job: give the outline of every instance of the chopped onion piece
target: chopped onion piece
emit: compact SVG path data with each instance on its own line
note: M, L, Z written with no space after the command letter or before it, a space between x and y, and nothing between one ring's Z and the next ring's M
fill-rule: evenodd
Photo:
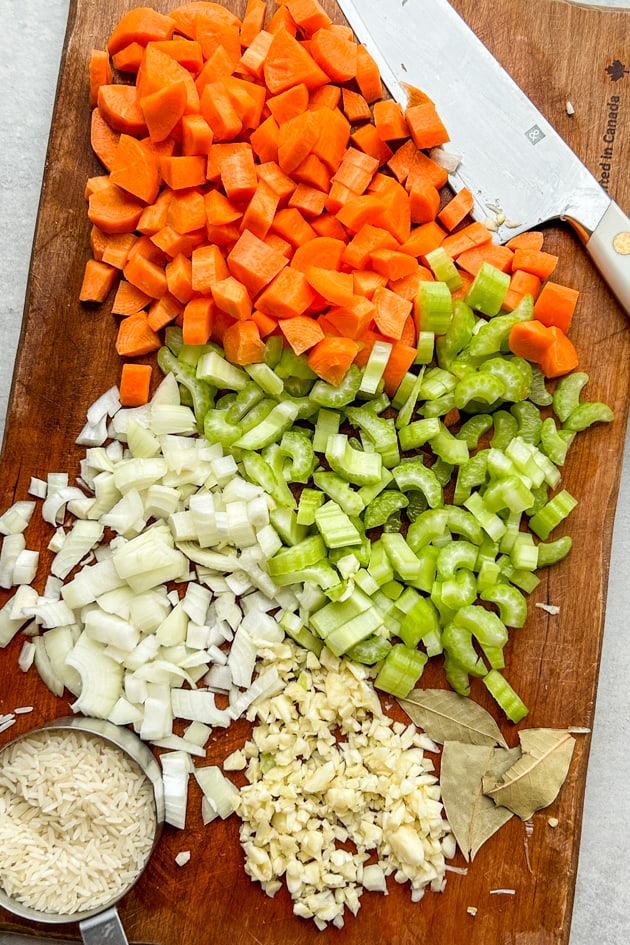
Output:
M0 534L6 535L24 531L31 519L35 508L35 502L26 500L16 502L7 509L0 517Z

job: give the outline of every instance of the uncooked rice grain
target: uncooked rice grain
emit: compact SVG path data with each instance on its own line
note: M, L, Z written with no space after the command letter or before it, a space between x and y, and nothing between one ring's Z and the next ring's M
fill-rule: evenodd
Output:
M151 784L136 764L116 747L95 736L72 729L36 733L14 742L0 756L0 884L8 896L38 911L66 915L98 908L117 898L140 874L152 849L155 826L154 798Z

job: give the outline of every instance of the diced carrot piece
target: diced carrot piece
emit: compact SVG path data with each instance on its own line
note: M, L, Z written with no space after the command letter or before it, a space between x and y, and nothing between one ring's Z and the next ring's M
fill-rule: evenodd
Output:
M168 287L164 268L158 265L142 255L136 254L128 262L123 271L126 280L134 285L152 298L159 298L168 291Z
M161 142L167 139L175 127L184 115L187 103L187 93L186 84L181 80L146 95L140 99L140 105L151 140L155 142Z
M300 182L294 191L287 206L297 209L304 217L309 218L316 217L322 214L324 210L326 201L326 193L313 187Z
M411 219L412 223L425 224L435 220L440 204L440 196L439 192L427 178L417 177L414 181L413 185L409 193L409 200Z
M211 334L215 309L215 304L212 298L205 296L196 296L187 303L183 312L182 336L184 344L197 345L204 345L209 339Z
M512 311L518 305L525 295L531 295L535 301L540 293L541 285L541 279L537 276L524 270L515 270L511 276L510 285L502 306L505 311Z
M111 170L118 143L120 136L120 132L114 131L103 116L99 108L95 107L92 111L91 118L91 129L90 134L91 146L99 160L107 170Z
M547 349L553 343L553 338L547 326L535 319L519 322L511 329L509 337L509 347L511 352L530 361L538 363Z
M123 234L103 234L104 238L100 260L108 265L113 266L119 269L123 268L127 261L130 253L138 237L132 233L127 233Z
M217 307L221 309L234 318L243 320L250 317L252 312L252 302L246 287L231 275L212 285L212 296Z
M308 222L296 208L292 207L287 207L276 212L272 225L272 230L281 236L293 246L297 247L315 238L316 234Z
M566 334L570 327L579 296L579 290L547 280L543 286L534 306L534 318L541 322L549 327L553 325L559 328Z
M114 131L128 134L137 137L147 133L147 127L143 112L140 107L136 87L119 84L100 85L97 102L99 111L104 119Z
M353 277L353 284L356 295L363 296L371 300L377 287L382 286L386 286L388 281L386 277L372 270L354 269L352 273Z
M265 346L260 337L258 326L252 318L244 321L237 321L225 329L223 336L223 346L226 359L234 364L244 365L263 362L265 357Z
M241 132L243 124L236 108L228 92L223 80L208 83L203 90L200 101L200 107L201 113L212 130L215 141L232 141Z
M143 206L137 200L110 181L108 181L106 186L91 194L88 201L88 216L91 222L97 226L105 233L127 233L135 230L143 211Z
M457 259L461 253L478 246L488 243L492 240L492 233L484 223L480 222L474 222L446 236L441 245L449 254L452 258Z
M352 125L356 124L360 122L371 120L372 116L369 104L364 97L360 93L344 87L342 90L342 109L345 116Z
M302 314L308 310L316 296L315 290L310 286L303 272L291 266L286 266L275 277L265 289L261 292L256 301L257 308L263 313L278 319L290 318Z
M315 61L306 49L292 36L285 30L279 30L275 35L269 48L265 62L263 71L265 83L270 93L275 95L285 91L294 85L304 83L309 90L328 83L328 76Z
M386 99L375 103L373 107L374 123L379 136L385 141L407 138L409 134L409 130L400 104L390 99Z
M213 285L225 278L230 274L224 257L220 249L216 244L211 243L194 249L191 257L192 277L192 287L195 292L210 293Z
M313 35L309 44L309 51L312 57L332 81L341 83L349 81L355 77L357 72L357 45L354 41L337 32L327 28L319 28Z
M432 101L406 107L405 116L413 141L419 149L427 149L444 144L449 141L448 133Z
M392 156L393 152L387 143L380 135L374 124L370 122L366 122L355 129L351 135L351 139L358 148L377 159L379 166L385 165Z
M397 249L384 248L380 248L375 250L371 253L369 258L372 266L376 271L386 276L388 280L397 280L409 275L417 269L417 262L412 256Z
M354 287L351 273L345 273L313 265L307 265L304 274L311 287L320 295L329 302L338 305L347 305L352 299L354 295Z
M328 83L311 90L309 102L310 108L314 110L321 107L325 107L331 110L338 109L342 98L342 91L338 85L333 83Z
M120 72L137 73L141 64L145 47L138 42L132 42L116 53L112 57L112 62L115 69Z
M181 155L179 156L166 156L161 158L159 164L163 180L172 190L179 190L199 186L206 182L206 159L200 155Z
M293 350L298 356L312 348L324 338L324 333L317 320L304 315L298 315L290 318L281 320L279 324L280 329Z
M148 204L152 203L158 195L160 184L160 176L157 158L135 138L123 133L120 137L113 160L110 176L110 180L126 192Z
M369 104L383 97L383 89L380 76L380 72L376 63L371 55L363 45L359 44L357 51L357 59L356 80L361 93Z
M572 371L578 366L578 356L575 348L571 341L561 329L553 325L548 328L553 337L552 343L543 353L539 362L542 372L549 378L559 377Z
M135 357L149 354L159 349L162 344L160 337L148 324L146 313L141 312L122 319L119 325L116 342L117 353L122 357Z
M458 254L457 261L459 267L475 276L481 266L485 262L504 272L510 272L513 261L513 251L503 245L491 242L487 242Z
M262 79L263 75L265 61L273 38L273 34L267 30L261 30L251 43L244 50L237 65L258 79Z
M107 297L118 275L117 269L97 260L91 259L86 262L79 297L82 302L103 302Z
M254 309L251 317L258 327L260 337L264 338L276 331L279 322L271 316L264 313L258 309Z
M436 221L430 221L414 228L409 237L401 246L401 251L408 253L416 258L425 256L439 246L443 244L446 234L445 232Z
M148 7L136 7L123 15L114 28L107 43L107 50L111 56L132 42L137 42L144 45L153 40L166 40L170 39L176 24L175 20Z
M152 301L150 296L143 292L135 286L125 280L121 280L118 285L112 306L112 314L128 316L141 311Z
M182 253L179 253L166 263L165 267L165 271L168 293L181 304L186 304L191 298L194 292L192 280L192 263L190 258Z
M267 106L279 125L305 112L309 105L309 90L302 82L275 96L268 97L266 101Z
M519 249L525 249L537 251L541 251L544 240L544 236L542 232L538 231L526 231L511 238L505 245L514 250Z
M251 232L244 230L227 257L227 263L231 274L245 285L253 299L276 276L287 263L286 257L273 250Z
M556 255L541 251L517 248L514 253L512 264L512 270L522 269L536 275L543 281L547 279L552 273L557 265L558 259Z
M375 314L374 319L376 326L381 333L389 338L401 339L405 323L412 310L412 302L402 298L387 288L376 288L372 300L375 307Z
M141 364L128 362L122 365L119 386L119 399L122 407L137 407L146 404L149 398L152 370L151 365Z
M263 27L267 9L266 0L248 0L244 14L241 22L240 31L240 43L242 47L249 47Z
M286 7L297 27L303 31L306 36L311 35L321 28L328 28L332 26L332 21L318 0L287 0Z
M415 347L405 344L402 340L394 343L383 375L384 389L388 396L393 397L410 367L414 363L417 351Z
M329 309L326 316L327 320L337 329L340 335L356 340L365 332L373 321L375 316L375 304L365 296L356 295L349 305L343 306L336 306Z
M463 187L445 206L440 212L437 217L438 221L449 231L453 230L473 209L473 196L469 188Z
M98 49L92 49L89 64L89 104L91 108L97 107L98 99L98 91L101 86L111 84L112 80L112 72L109 55L107 51Z
M279 125L278 140L278 162L282 170L289 175L302 163L312 150L319 137L320 128L314 112L307 111L301 113Z
M278 157L278 149L279 127L273 115L269 115L251 134L249 139L251 147L261 163L273 162L277 163Z
M354 339L328 336L323 339L310 350L308 356L308 363L312 370L322 379L335 386L339 386L351 365L359 350L359 345Z
M181 316L184 307L175 299L170 295L167 294L161 298L153 301L149 305L147 321L150 328L158 332Z

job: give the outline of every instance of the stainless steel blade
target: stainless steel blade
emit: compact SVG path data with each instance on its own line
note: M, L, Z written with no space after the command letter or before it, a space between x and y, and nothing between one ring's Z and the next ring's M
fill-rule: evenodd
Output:
M452 139L444 149L462 158L450 181L456 191L467 185L475 198L474 217L482 221L504 215L507 222L499 227L496 238L502 242L520 232L558 217L578 224L584 229L583 240L596 229L610 203L610 198L589 171L449 3L445 0L339 0L339 4L355 33L377 62L384 82L392 96L405 106L409 98L402 82L420 88L433 99Z

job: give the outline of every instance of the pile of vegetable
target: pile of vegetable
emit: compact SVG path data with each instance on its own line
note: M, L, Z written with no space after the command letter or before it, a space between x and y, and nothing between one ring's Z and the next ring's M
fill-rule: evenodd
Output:
M448 134L432 101L412 88L406 110L384 97L377 66L348 28L334 24L316 0L289 0L268 12L266 0L248 0L242 21L218 3L194 0L164 15L144 6L132 10L115 26L105 49L91 52L90 85L92 145L105 170L86 185L92 254L86 265L80 297L85 304L111 302L122 365L119 385L93 404L78 441L86 447L78 488L61 475L31 484L55 533L53 570L42 595L34 588L38 559L23 538L35 503L19 501L1 517L0 587L20 586L0 613L0 646L25 629L21 667L34 663L54 693L73 692L75 710L132 725L163 753L168 823L185 827L187 780L193 770L204 792L204 819L228 815L239 807L238 793L217 767L193 767L212 730L244 715L254 722L310 689L308 672L286 681L273 665L280 647L297 645L301 665L351 673L409 704L429 658L442 661L448 685L463 697L480 678L511 722L522 721L528 708L503 673L510 629L524 627L539 572L570 552L571 536L561 531L577 500L562 487L562 470L577 433L613 418L609 407L581 396L588 381L569 336L579 292L551 280L557 263L538 232L519 233L504 246L493 243L493 221L471 223L472 195L448 193ZM253 788L276 763L249 746Z
M480 676L514 722L527 710L501 674L509 627L523 626L536 571L565 556L571 538L547 540L576 504L558 484L574 433L613 415L604 405L577 404L583 374L560 382L552 399L543 382L574 370L578 358L568 335L579 292L550 280L558 258L543 250L540 232L522 233L503 246L493 243L491 225L469 221L472 194L441 195L450 158L441 151L449 137L432 100L412 88L407 109L384 98L378 68L348 28L334 24L315 0L288 0L268 20L265 0L250 0L242 20L216 3L188 3L165 16L145 7L130 11L116 26L104 51L93 51L91 67L92 144L109 173L90 179L87 190L94 258L87 262L82 299L102 301L120 274L111 311L121 316L116 346L124 362L120 385L122 404L141 404L149 398L151 367L128 360L157 351L160 368L175 375L193 409L200 434L229 451L248 479L263 487L275 500L274 524L285 546L268 561L269 574L280 587L301 582L314 589L311 609L285 630L305 644L380 667L375 685L402 697L417 683L428 656L443 655L448 681L460 693L469 693L469 676ZM112 82L112 67L132 83Z

